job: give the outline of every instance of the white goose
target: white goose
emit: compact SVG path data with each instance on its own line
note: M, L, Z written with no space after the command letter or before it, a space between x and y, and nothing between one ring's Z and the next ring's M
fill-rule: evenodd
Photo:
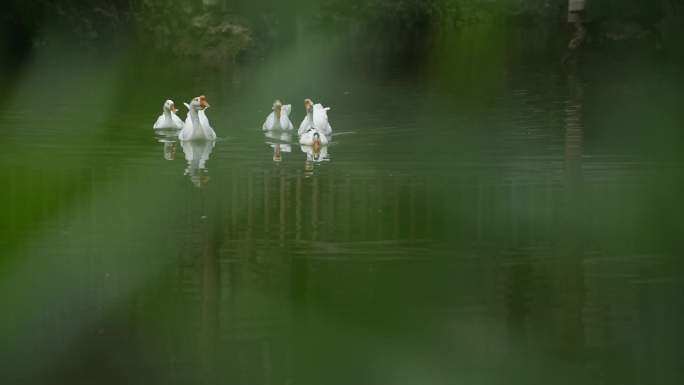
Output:
M153 129L183 129L183 122L176 114L177 108L176 110L175 103L171 100L166 100L163 106L163 113L158 117L157 121L153 124Z
M216 140L216 135L207 118L204 110L210 106L207 101L206 97L202 95L193 99L190 104L185 104L188 109L188 114L182 130L179 135L179 139L182 141L199 140Z
M283 130L293 130L293 125L289 118L289 115L291 111L291 105L283 105L278 99L274 103L272 108L273 110L268 116L262 127L262 131Z
M327 113L331 109L328 107L324 107L320 104L314 104L311 99L306 99L304 103L307 115L300 125L298 132L300 136L304 135L308 130L315 129L321 134L331 137L332 132L332 128L329 123Z

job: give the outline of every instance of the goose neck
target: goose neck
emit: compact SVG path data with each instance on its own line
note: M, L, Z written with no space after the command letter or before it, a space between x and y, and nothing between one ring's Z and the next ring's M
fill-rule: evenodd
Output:
M189 112L190 117L194 127L197 128L199 128L200 124L198 112L197 110L191 109Z

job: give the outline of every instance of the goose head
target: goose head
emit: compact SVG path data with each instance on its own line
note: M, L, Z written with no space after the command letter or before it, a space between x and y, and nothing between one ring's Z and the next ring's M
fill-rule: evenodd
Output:
M176 110L175 103L171 100L166 100L166 101L163 106L163 111L166 112L176 113L177 109Z
M312 113L314 104L312 100L310 99L305 99L304 104L307 113Z
M201 95L198 97L200 102L201 107L203 110L210 107L210 104L209 104L205 95Z
M196 111L202 110L209 106L209 105L206 101L206 97L203 99L203 96L199 96L192 99L192 100L189 104L187 103L185 104L189 111L193 111L198 112Z
M282 102L281 104L280 100L276 100L273 105L273 110L277 119L280 119L282 107Z

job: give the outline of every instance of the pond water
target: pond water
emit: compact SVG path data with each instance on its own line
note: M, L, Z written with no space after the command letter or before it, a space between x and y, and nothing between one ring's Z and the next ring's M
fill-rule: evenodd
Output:
M682 226L684 178L681 72L662 58L590 56L577 68L564 68L545 50L523 50L513 37L480 31L480 37L458 34L403 50L382 41L305 34L246 63L218 68L128 49L91 52L77 48L39 50L26 63L4 72L0 89L1 172L5 181L0 196L0 380L8 384L682 384ZM335 138L319 157L311 156L289 135L264 135L260 128L275 98L293 105L292 121L297 127L304 115L304 97L328 105ZM212 105L206 112L220 138L213 144L179 143L173 135L155 134L151 127L168 97L179 106L202 93ZM273 161L276 143L281 161Z

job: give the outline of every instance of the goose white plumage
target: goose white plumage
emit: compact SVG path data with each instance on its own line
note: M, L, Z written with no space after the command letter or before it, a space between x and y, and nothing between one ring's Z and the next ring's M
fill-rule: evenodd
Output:
M273 110L267 117L262 127L262 131L283 130L293 130L293 125L289 118L291 111L291 105L283 105L278 99L274 103L272 108Z
M176 110L175 103L171 100L166 100L163 106L163 113L158 117L157 121L153 124L153 129L182 129L184 124L183 122L176 114L177 108Z
M213 129L210 125L208 119L204 110L210 106L207 101L206 97L202 95L193 99L190 104L185 104L188 109L188 115L183 126L182 130L179 135L179 139L182 141L199 140L216 140L216 135Z
M304 103L307 115L302 122L298 130L299 136L303 135L310 130L315 128L319 133L331 137L332 133L332 128L328 119L327 113L330 109L329 107L325 107L318 103L314 104L312 100L306 99Z

